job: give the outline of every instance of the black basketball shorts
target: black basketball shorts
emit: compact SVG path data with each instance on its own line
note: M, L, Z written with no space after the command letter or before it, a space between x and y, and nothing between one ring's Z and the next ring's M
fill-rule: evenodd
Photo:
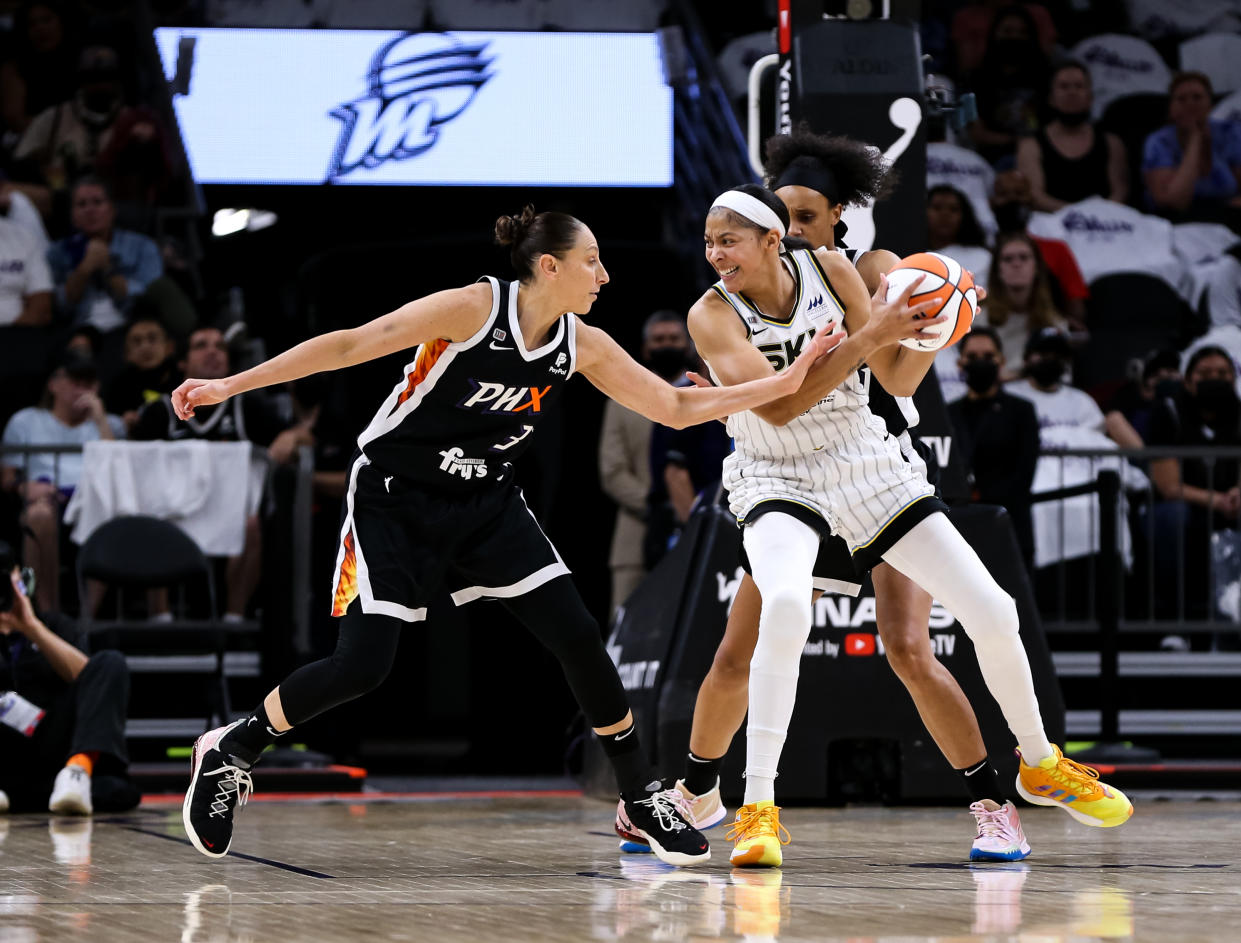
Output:
M365 456L357 456L352 466L345 500L333 584L333 615L342 616L356 597L365 613L385 614L410 622L425 620L430 599L444 586L457 606L479 598L514 598L570 571L529 510L519 488L510 483L461 495L432 492L373 466Z

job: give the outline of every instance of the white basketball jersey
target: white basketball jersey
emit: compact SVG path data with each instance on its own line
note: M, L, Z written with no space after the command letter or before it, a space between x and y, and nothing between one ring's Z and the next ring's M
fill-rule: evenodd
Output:
M870 372L865 366L811 408L783 426L774 426L749 411L730 415L727 426L738 453L754 457L784 457L817 451L830 444L835 447L859 437L883 438L884 425L868 408ZM809 250L793 250L781 256L796 281L795 307L787 319L778 319L763 313L742 293L731 293L718 281L712 289L734 309L745 325L749 341L780 371L789 366L819 331L844 331L844 307L817 258Z

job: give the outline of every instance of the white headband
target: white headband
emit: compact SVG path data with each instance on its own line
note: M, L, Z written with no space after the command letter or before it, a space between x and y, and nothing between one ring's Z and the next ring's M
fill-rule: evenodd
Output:
M728 190L716 197L711 208L723 207L730 210L755 223L768 229L775 229L782 239L786 236L786 228L774 210L755 197L738 190Z

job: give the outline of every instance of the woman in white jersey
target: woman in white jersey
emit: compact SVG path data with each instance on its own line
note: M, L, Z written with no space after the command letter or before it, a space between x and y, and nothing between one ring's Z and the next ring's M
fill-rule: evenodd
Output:
M774 778L794 701L800 657L811 623L811 586L820 540L830 533L842 537L860 572L882 561L938 599L957 617L975 645L982 673L1016 737L1023 759L1018 788L1030 801L1059 805L1089 825L1121 825L1133 810L1125 796L1097 782L1097 774L1063 758L1044 733L1014 605L946 517L933 489L867 405L871 370L893 395L909 395L916 389L920 355L895 344L890 332L867 330L872 301L859 274L847 257L828 249L782 251L790 214L778 197L758 186L746 185L719 195L706 218L706 259L722 278L689 312L690 332L716 380L731 385L786 368L805 339L820 330L845 330L849 336L829 360L815 367L798 393L729 419L737 449L725 463L724 480L761 601L757 642L750 666L745 801L733 825L733 864L771 866L781 863L781 828L774 800ZM886 279L880 277L877 298L886 296Z
M977 826L970 854L972 860L1016 860L1028 854L1016 808L1006 801L995 769L990 762L974 712L955 678L933 654L928 627L933 601L929 593L882 560L872 568L877 628L889 664L907 688L930 734L965 784ZM789 210L789 235L842 254L856 267L869 293L877 292L882 276L900 260L888 250L857 251L837 244L845 228L840 218L845 207L881 199L888 187L887 165L878 151L850 138L816 135L804 126L768 140L765 172L768 184ZM696 701L685 775L676 785L689 798L698 828L710 827L727 815L720 798L719 769L733 738L745 718L750 661L757 643L761 598L752 576L746 571L730 610L726 630ZM834 535L822 541L813 571L814 600L825 591L857 596L864 576L855 570L843 538ZM916 468L925 468L908 432L919 420L911 399L894 397L872 376L869 405L901 447L902 454ZM896 370L901 386L918 385L935 360L935 352L909 352L897 359Z

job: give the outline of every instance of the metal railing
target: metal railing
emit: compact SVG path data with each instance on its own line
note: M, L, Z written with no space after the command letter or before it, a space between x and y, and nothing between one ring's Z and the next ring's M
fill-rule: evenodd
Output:
M291 576L287 599L281 605L288 607L292 615L294 649L300 654L310 651L310 564L312 499L314 466L313 451L304 445L299 451L297 464L291 470L295 477L291 501L291 529L287 541L281 540L281 553L291 552ZM23 468L30 469L38 456L51 456L50 483L63 493L77 483L63 475L66 456L80 456L83 450L81 445L63 445L17 446L0 444L0 465L14 466L13 456L21 456ZM61 560L62 603L64 599L64 587L73 584L72 576L66 572L65 561ZM12 505L20 514L21 500L19 496ZM66 525L62 523L58 526L62 534ZM46 476L39 473L38 477L46 480Z
M1163 495L1146 472L1151 462L1168 459L1201 463L1207 492L1223 493L1239 485L1235 469L1241 468L1241 447L1168 447L1110 450L1088 449L1049 449L1041 452L1040 462L1074 463L1087 465L1086 481L1094 481L1105 466L1118 471L1115 494L1109 499L1101 495L1091 513L1084 513L1081 504L1061 499L1056 511L1059 549L1054 562L1035 570L1055 574L1054 606L1049 608L1046 592L1040 603L1045 622L1053 632L1092 631L1097 589L1112 577L1097 570L1104 563L1103 540L1109 529L1102 516L1111 513L1123 567L1119 577L1118 620L1122 633L1221 632L1241 631L1241 515ZM1050 515L1035 515L1035 541L1047 540L1047 532L1039 533L1040 521L1046 524ZM1053 494L1035 494L1031 501L1042 504L1055 499ZM1073 587L1085 587L1086 599L1072 599Z

